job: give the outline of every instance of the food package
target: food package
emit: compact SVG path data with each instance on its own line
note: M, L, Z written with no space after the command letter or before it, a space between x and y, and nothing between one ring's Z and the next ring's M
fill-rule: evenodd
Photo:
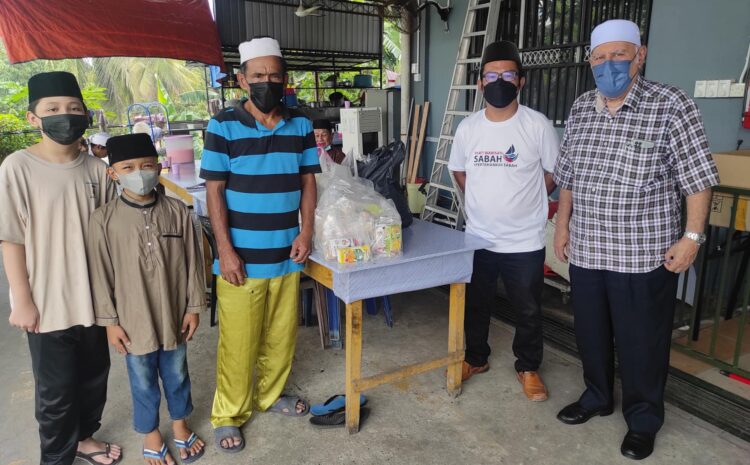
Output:
M401 218L393 202L378 194L370 181L353 177L339 169L328 173L324 173L318 184L320 190L322 188L316 209L314 247L327 260L335 260L342 264L361 263L376 259L397 257L402 254Z

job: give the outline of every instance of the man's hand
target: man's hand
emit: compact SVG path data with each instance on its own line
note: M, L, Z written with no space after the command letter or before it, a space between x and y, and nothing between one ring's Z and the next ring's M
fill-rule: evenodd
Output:
M37 308L33 301L29 299L29 302L14 302L9 318L9 322L11 326L16 327L27 332L39 333L40 316Z
M116 351L121 354L124 355L128 353L127 346L130 346L130 341L126 333L122 327L118 325L112 326L106 326L106 331L108 340L111 345L115 347Z
M224 280L235 286L242 286L246 280L246 275L244 263L234 249L222 251L219 252L219 261L221 276Z
M665 268L670 271L678 274L687 270L694 261L701 246L695 241L684 236L665 253Z
M199 325L199 314L194 314L186 313L184 317L183 316L182 328L181 330L184 336L186 333L185 341L190 341L192 338Z
M304 231L297 236L293 242L290 256L295 263L304 263L310 255L311 251L312 233Z
M569 227L566 225L562 225L556 224L554 239L553 245L555 254L558 259L564 263L567 263L568 259L569 231Z

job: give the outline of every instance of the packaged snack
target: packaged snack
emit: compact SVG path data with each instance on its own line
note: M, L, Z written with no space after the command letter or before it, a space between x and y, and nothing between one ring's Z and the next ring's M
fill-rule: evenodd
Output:
M369 245L361 245L363 246L347 247L338 248L337 253L338 262L342 264L348 264L352 263L365 262L371 260L371 253Z
M391 258L402 254L401 218L393 202L376 192L371 182L367 180L353 177L340 171L334 171L321 175L319 186L321 190L315 214L315 224L314 247L326 260L336 260L340 263L358 263L377 258Z

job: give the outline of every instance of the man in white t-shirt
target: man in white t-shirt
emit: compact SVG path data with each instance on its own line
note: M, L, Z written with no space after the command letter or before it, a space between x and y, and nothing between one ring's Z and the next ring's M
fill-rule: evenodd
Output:
M465 321L466 349L462 375L464 380L489 369L490 347L488 343L490 316L496 293L498 277L502 278L507 295L518 317L513 345L517 375L527 397L533 401L547 400L547 390L537 372L542 360L543 349L541 299L543 280L545 226L548 212L547 195L555 188L552 176L559 149L559 138L551 122L542 114L519 104L516 97L525 83L520 55L515 45L507 40L489 44L484 53L478 85L487 103L486 109L470 115L458 125L448 166L459 186L465 193L467 232L491 241L493 246L475 253L472 280L468 287Z

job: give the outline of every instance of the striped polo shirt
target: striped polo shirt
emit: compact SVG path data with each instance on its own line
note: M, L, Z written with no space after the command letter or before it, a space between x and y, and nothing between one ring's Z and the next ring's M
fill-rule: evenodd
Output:
M299 211L301 196L301 175L319 173L320 169L312 125L309 119L294 110L283 108L283 119L271 130L258 123L244 107L245 99L235 107L223 110L210 120L206 134L200 177L206 180L226 181L225 192L231 241L236 251L245 263L248 278L271 278L302 270L304 265L294 263L290 258L292 243L299 233ZM214 273L219 275L219 264L217 259L213 267Z

